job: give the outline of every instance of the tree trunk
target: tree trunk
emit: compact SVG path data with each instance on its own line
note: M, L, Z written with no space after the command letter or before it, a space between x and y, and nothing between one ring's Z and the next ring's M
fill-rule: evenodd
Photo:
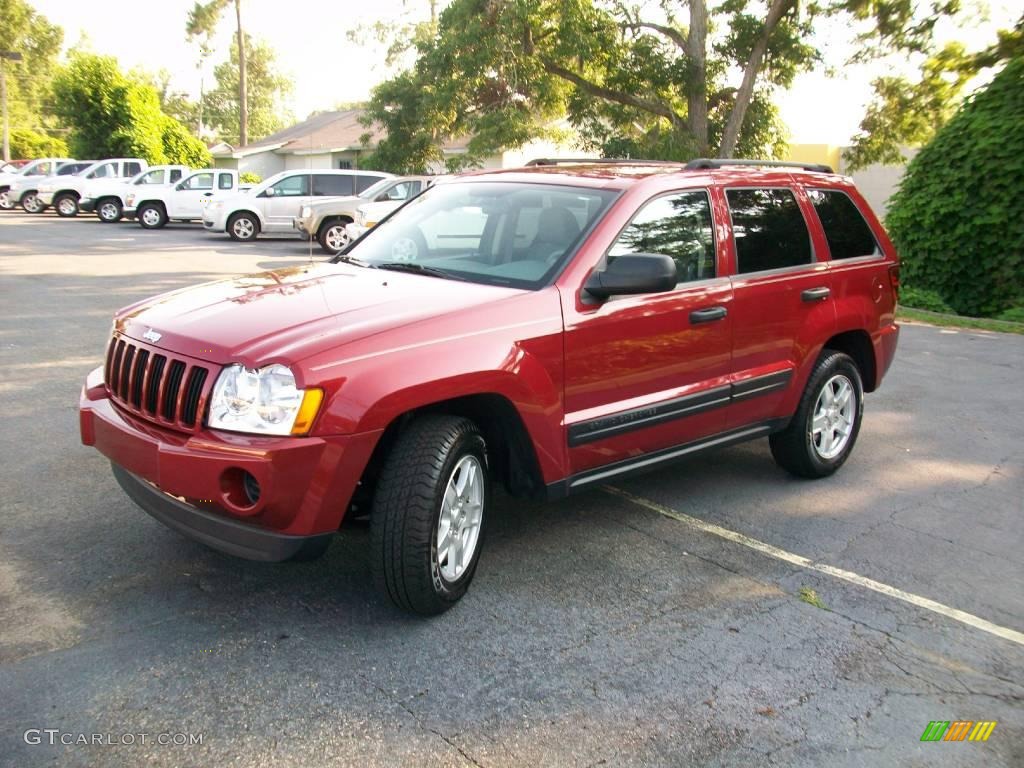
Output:
M247 92L247 68L245 44L241 16L241 0L235 0L235 4L237 27L237 38L239 63L239 143L243 148L248 142L248 115Z
M697 144L697 154L702 157L708 155L708 108L707 97L706 64L707 10L705 0L689 0L690 24L686 44L687 61L689 66L687 119L688 129Z
M720 158L729 158L733 156L748 106L751 101L757 77L760 71L770 39L782 18L794 5L795 0L772 0L763 30L752 50L744 71L742 83L736 94L735 101L723 134L719 154Z

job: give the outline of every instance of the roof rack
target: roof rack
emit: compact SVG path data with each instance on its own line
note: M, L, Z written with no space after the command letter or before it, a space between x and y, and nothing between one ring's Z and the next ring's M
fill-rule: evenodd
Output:
M638 158L611 158L605 157L601 158L579 157L574 158L536 158L525 163L525 167L540 166L554 166L562 164L626 164L630 163L643 164L656 164L679 165L679 161L649 160Z
M685 167L686 170L704 170L735 166L794 168L812 172L833 174L834 172L831 166L825 164L803 163L797 162L748 159L720 159L700 158L688 162Z

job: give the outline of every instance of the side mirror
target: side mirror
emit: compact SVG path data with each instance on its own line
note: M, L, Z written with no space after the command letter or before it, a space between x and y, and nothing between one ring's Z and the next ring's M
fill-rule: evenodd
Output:
M268 197L273 197L276 195L276 191L274 187L269 187L263 192L263 196Z
M585 291L596 298L605 299L614 295L640 294L665 292L673 289L677 283L677 274L676 263L670 256L662 254L628 254L615 257L604 270L591 273L584 287Z

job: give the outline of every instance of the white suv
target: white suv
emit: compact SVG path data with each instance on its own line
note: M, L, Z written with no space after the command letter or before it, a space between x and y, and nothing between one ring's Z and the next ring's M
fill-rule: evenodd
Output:
M373 171L335 170L287 170L268 178L249 192L213 201L204 209L203 225L210 232L227 232L235 241L251 241L261 233L295 233L292 220L299 214L302 207L317 198L347 196L355 194L385 178L391 178L391 174Z
M148 162L140 158L110 158L95 162L92 166L80 173L41 183L37 195L44 207L53 205L60 217L75 217L79 211L78 204L79 198L89 196L89 187L102 180L133 177L148 167Z

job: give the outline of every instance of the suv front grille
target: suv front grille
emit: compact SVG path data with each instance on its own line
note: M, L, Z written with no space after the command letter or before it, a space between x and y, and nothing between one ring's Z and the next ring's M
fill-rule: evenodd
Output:
M210 369L201 362L153 348L115 334L110 343L107 354L104 375L108 393L117 404L130 412L160 424L187 431L197 431L201 425L202 415L209 392Z

